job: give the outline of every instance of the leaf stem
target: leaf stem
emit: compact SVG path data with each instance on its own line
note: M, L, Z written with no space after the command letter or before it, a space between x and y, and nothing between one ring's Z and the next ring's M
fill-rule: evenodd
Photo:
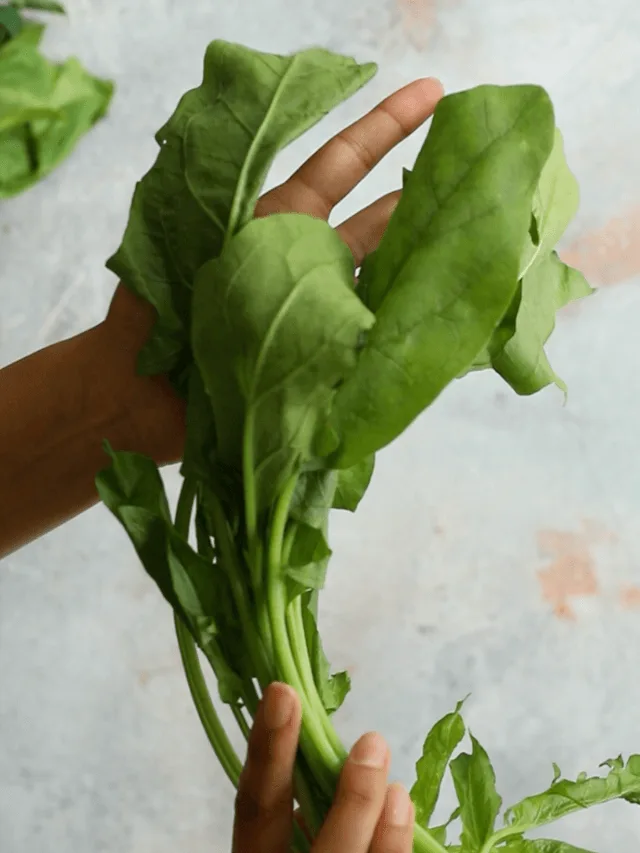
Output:
M199 661L196 646L191 634L177 614L173 617L183 665L194 704L204 729L217 757L230 781L237 788L242 765L214 708Z

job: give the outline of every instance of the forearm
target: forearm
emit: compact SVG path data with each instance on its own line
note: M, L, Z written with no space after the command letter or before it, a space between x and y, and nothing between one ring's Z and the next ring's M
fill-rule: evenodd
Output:
M104 323L73 338L50 346L0 371L0 557L76 515L96 502L95 475L107 462L101 443L107 438L116 449L137 451L152 456L160 464L170 461L159 437L163 431L153 429L155 406L159 417L166 419L166 390L160 387L161 381L135 375L136 347L109 340L109 330ZM175 409L176 429L180 429L180 412Z

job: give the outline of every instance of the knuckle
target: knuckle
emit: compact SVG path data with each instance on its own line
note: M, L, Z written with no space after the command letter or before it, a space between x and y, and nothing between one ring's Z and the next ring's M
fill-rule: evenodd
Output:
M344 130L339 134L339 138L350 148L361 163L363 164L367 171L371 171L378 161L374 151L370 148L364 140L348 130Z

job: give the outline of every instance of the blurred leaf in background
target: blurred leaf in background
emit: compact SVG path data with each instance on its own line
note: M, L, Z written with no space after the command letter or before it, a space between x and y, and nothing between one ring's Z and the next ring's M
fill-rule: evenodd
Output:
M53 63L43 56L38 47L45 27L23 16L22 10L31 10L64 13L64 8L58 3L47 0L15 0L7 5L0 5L0 199L20 194L47 175L71 152L80 138L105 114L113 93L113 83L93 76L73 57L62 63Z

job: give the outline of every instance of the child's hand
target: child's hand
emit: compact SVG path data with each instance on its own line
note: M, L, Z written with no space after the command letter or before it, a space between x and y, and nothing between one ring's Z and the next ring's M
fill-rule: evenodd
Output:
M237 797L232 853L286 853L290 850L293 821L293 797L292 776L301 722L300 700L292 689L282 684L274 684L269 687L258 711L249 742L247 761L241 777ZM367 734L356 742L342 771L334 803L311 849L313 853L410 853L412 849L414 810L408 794L401 786L387 783L390 755L384 740L378 734Z
M284 183L264 195L256 205L256 217L285 212L295 212L328 219L332 211L393 147L406 138L429 118L443 93L441 84L437 80L427 79L413 82L390 96L369 113L329 141ZM148 336L155 321L153 308L119 284L103 327L105 356L117 361L116 370L110 372L126 387L112 389L114 393L124 393L132 406L132 421L137 439L136 449L152 457L161 465L181 459L184 437L184 404L175 394L165 377L139 377L135 375L136 357ZM400 195L399 190L382 197L337 227L337 231L352 251L356 268L377 246Z

